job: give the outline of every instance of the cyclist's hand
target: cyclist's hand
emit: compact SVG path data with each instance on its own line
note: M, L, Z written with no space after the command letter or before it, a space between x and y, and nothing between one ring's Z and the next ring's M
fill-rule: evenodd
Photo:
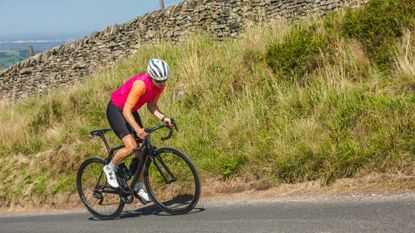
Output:
M174 127L174 125L171 119L172 118L166 118L168 117L164 118L164 119L163 123L168 124L169 127L172 128Z
M145 139L147 138L147 134L143 128L139 128L136 132L138 137L141 139Z

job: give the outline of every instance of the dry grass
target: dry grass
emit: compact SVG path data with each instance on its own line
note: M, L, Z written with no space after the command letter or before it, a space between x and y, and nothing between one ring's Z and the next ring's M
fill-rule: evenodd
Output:
M399 78L398 84L403 86L400 87L414 91L415 91L415 36L414 32L406 31L400 43L397 47L396 56L395 68L397 77Z

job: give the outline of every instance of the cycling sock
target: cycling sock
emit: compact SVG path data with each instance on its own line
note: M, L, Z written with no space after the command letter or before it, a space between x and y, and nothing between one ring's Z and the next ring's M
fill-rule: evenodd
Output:
M115 170L117 167L117 165L115 165L111 162L107 165L113 170Z
M140 182L138 182L135 187L135 190L138 191L143 187L143 184Z

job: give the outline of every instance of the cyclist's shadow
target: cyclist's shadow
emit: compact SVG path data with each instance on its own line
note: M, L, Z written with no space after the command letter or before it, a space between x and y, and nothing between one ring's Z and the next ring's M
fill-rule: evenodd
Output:
M154 204L149 206L148 206L136 209L137 210L125 210L121 213L119 217L116 218L122 219L127 218L136 218L136 217L153 215L162 216L174 216L161 210L155 205ZM182 215L185 215L192 214L201 212L205 210L205 208L194 208L193 210L185 214ZM100 220L94 217L90 217L89 220Z
M123 211L119 217L120 218L132 218L142 216L154 215L161 216L174 216L161 210L155 205L153 204L154 205L147 206L133 210L127 210ZM201 212L205 210L205 208L194 208L193 210L183 215L185 215L192 214Z

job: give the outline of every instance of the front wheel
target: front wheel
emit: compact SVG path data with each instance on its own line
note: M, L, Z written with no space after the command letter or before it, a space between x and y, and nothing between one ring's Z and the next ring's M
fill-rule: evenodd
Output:
M185 154L174 148L165 147L157 149L154 154L149 156L144 173L144 180L147 190L150 194L155 204L161 209L171 214L183 214L192 210L199 200L201 191L199 176L192 162Z
M103 169L105 162L103 159L97 158L89 158L83 162L78 170L77 177L77 190L81 200L90 213L96 217L103 220L113 219L119 216L124 206L124 202L122 201L118 190L112 188L107 182Z

